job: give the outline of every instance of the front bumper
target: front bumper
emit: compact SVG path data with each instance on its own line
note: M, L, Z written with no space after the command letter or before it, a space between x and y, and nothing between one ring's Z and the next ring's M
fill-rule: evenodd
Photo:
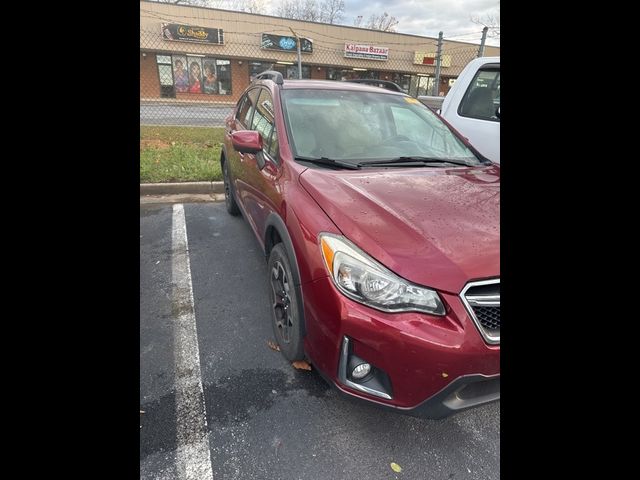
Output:
M440 419L467 409L499 400L500 396L500 374L489 376L478 374L473 374L459 377L451 382L440 391L413 408L405 408L379 402L380 406L387 407L397 412L415 416L433 419ZM384 385L379 382L372 383L375 378L361 384L350 379L347 370L349 350L349 338L344 336L338 370L339 385L335 385L339 390L348 395L348 391L340 386L346 386L354 390L390 400L392 399Z
M447 313L443 318L415 312L387 313L378 311L348 299L337 290L328 276L302 285L306 323L305 348L310 359L327 380L345 394L367 400L403 413L432 418L441 418L450 414L499 399L500 347L486 343L457 295L439 292L447 307ZM384 395L361 388L351 382L345 369L347 360L344 355L354 355L371 364L375 371L384 372L380 390ZM345 350L345 338L348 344Z

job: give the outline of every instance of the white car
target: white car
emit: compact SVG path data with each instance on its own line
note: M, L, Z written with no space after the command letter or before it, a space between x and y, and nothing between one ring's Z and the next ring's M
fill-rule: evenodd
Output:
M442 104L440 114L474 146L480 153L493 162L500 163L500 57L482 57L471 61L463 70L446 96Z

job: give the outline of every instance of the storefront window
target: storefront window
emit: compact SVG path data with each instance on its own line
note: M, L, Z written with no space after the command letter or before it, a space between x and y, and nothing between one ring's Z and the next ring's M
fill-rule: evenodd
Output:
M189 76L186 56L173 55L172 58L173 72L175 92L179 93L183 93L188 92L189 88Z
M290 79L299 79L298 72L298 65L288 66L287 65L285 78ZM306 65L302 65L302 79L311 79L311 67Z
M201 57L195 57L187 56L187 60L189 76L189 82L188 93L202 93L202 66Z
M380 72L371 70L361 71L355 71L351 69L343 69L327 68L327 80L336 80L341 81L355 79L379 79L383 78Z
M390 77L391 81L392 81L397 84L403 89L408 92L410 87L411 77L411 75L405 74L396 73L392 73Z
M231 64L230 60L225 60L217 59L216 64L218 72L219 94L225 95L229 95L232 93L231 74Z
M182 93L197 93L231 95L231 61L207 57L176 55L157 55L158 72L161 86L161 97L175 97L175 92Z
M427 95L428 96L433 94L432 91L435 81L435 77L422 76L418 76L416 75L411 77L409 92L409 95L416 97L418 96Z
M203 92L207 94L219 94L220 92L218 71L215 60L206 58L203 63L204 72L203 81Z
M265 62L251 61L249 64L249 78L250 82L253 82L258 74L268 70L273 70L273 63L269 62Z
M163 55L156 55L157 64L160 83L161 97L166 98L171 98L175 97L173 75L171 56Z

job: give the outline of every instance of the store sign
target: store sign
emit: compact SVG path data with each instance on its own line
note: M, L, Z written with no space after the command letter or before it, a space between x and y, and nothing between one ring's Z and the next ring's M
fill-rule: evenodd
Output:
M414 52L414 64L427 65L436 65L436 52ZM442 55L442 60L441 67L451 67L451 55Z
M180 24L162 23L161 25L162 35L163 39L174 41L184 41L202 43L223 44L224 42L222 29L200 27Z
M297 47L296 38L292 36L284 36L262 33L261 48L271 50L288 51L297 52ZM311 39L300 37L301 49L301 53L313 53L313 42Z
M351 44L347 43L344 48L344 57L349 58L358 58L384 61L388 60L388 56L389 48L366 45Z

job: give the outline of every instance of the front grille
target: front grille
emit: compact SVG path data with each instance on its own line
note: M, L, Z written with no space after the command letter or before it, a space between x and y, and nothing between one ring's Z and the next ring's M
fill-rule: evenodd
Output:
M462 300L485 340L489 343L496 344L500 343L500 279L472 282L465 287L461 293Z
M473 306L473 308L477 318L480 323L485 329L499 332L500 328L500 307Z

